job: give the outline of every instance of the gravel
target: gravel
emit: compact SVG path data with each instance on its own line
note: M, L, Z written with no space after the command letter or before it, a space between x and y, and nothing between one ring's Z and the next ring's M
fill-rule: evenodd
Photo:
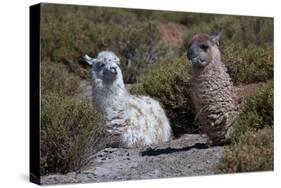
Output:
M218 161L222 155L224 148L222 147L209 147L206 136L191 134L185 134L180 137L162 145L145 148L128 149L124 148L106 148L89 157L87 165L76 172L72 172L65 174L54 174L41 177L40 183L46 185L56 184L79 183L114 181L143 179L164 178L190 176L207 175L214 174L214 166Z

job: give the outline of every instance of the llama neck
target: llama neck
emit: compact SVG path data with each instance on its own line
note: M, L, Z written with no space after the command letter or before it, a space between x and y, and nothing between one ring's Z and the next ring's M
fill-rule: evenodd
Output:
M94 102L101 111L106 114L112 114L112 111L117 111L124 108L124 105L126 105L127 99L129 95L127 90L126 89L123 81L122 78L118 78L120 79L116 79L113 83L106 83L104 82L100 79L94 79L93 84L92 82L93 88L93 96Z
M212 60L206 67L202 68L194 68L193 71L193 78L198 79L208 76L208 77L213 76L213 77L220 76L225 76L226 72L226 70L225 66L221 61L220 53L218 52L214 52L213 55L214 53Z
M229 91L230 90L233 90L233 86L229 75L225 66L221 61L220 56L218 56L212 59L214 60L210 62L207 66L202 69L194 68L194 66L192 71L193 73L192 83L194 91L195 91L199 92L200 90L205 91L205 89L206 83L210 88L212 85L216 85L213 87L227 87Z

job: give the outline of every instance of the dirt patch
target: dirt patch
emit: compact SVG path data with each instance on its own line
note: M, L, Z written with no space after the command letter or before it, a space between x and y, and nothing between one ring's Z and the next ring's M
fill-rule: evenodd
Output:
M186 30L187 29L184 25L173 23L163 23L159 24L159 29L162 36L163 43L169 46L178 46L182 45L182 40L183 34Z
M239 104L243 103L243 101L252 94L256 92L258 90L262 88L265 84L266 83L253 83L251 84L238 86L236 87L237 95L237 99Z
M218 162L223 153L224 147L208 147L207 145L208 141L206 137L199 135L186 134L168 143L164 143L161 145L148 148L138 148L134 149L118 148L106 148L95 154L89 157L89 163L78 172L71 172L65 175L56 174L45 176L41 178L41 183L46 185L49 184L58 184L86 182L114 181L138 179L144 179L161 178L187 176L214 174L213 166L218 163Z

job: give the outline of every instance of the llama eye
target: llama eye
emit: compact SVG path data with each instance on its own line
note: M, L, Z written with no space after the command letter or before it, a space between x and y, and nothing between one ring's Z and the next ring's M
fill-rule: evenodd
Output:
M200 45L200 48L204 50L205 52L208 48L208 46L204 44Z
M101 66L100 67L102 68L106 65L103 63L99 65Z

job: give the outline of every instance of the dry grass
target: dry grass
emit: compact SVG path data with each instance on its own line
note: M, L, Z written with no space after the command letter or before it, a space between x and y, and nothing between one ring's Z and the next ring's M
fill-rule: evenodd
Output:
M273 81L269 81L266 86L265 86L255 93L247 98L245 104L241 113L238 119L234 122L233 127L234 127L234 131L232 136L233 142L239 142L240 139L243 134L250 129L250 130L255 131L267 127L273 127Z
M94 110L89 100L85 99L79 100L71 97L63 96L53 93L45 93L42 102L41 125L41 158L40 162L41 166L41 175L45 174L57 172L63 173L79 169L85 161L84 158L88 151L89 144L96 144L95 147L96 151L99 146L95 140L102 138L102 134L101 114Z
M248 98L247 99L243 110L240 116L236 121L233 126L234 130L232 137L233 141L231 145L226 147L224 154L219 163L215 168L218 173L250 172L253 171L264 171L273 170L273 129L273 82L269 81L266 86L262 88L257 92Z
M102 125L101 116L94 107L89 99L79 97L82 91L80 87L81 80L78 76L68 72L67 68L62 64L51 62L42 62L41 81L41 92L41 126L40 130L41 140L40 146L41 148L40 159L41 175L52 173L64 173L75 170L82 166L85 161L84 157L91 152L94 152L100 149L105 142Z
M253 45L246 47L236 44L234 45L229 45L224 47L222 51L222 61L226 64L229 73L231 77L234 84L247 84L260 82L264 82L270 79L273 79L273 47L261 47Z
M239 143L237 143L227 148L221 160L221 162L216 168L217 173L226 173L245 172L262 171L266 171L273 170L273 159L274 155L273 142L273 128L264 128L256 132L252 131L247 131L242 137Z

